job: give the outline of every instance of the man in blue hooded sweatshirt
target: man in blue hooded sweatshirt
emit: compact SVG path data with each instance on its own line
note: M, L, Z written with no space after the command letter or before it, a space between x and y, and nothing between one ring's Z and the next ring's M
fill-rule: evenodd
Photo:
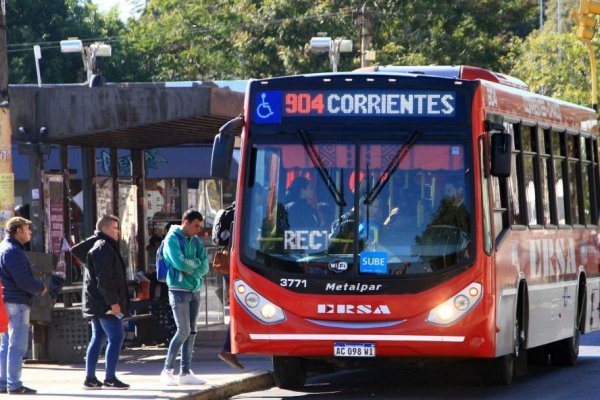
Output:
M200 212L193 210L188 210L183 215L181 225L172 225L164 240L163 254L169 268L166 280L169 290L169 300L173 313L177 330L170 343L167 356L161 376L162 383L168 386L180 385L198 385L206 383L192 373L191 363L196 333L197 319L200 307L201 288L203 284L203 278L207 273L209 269L206 251L197 235L200 231L203 218ZM181 348L181 362L179 375L177 380L173 373L174 363Z

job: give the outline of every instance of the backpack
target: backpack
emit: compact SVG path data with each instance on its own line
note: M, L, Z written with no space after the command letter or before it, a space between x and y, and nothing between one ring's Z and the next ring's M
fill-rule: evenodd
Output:
M168 274L169 266L164 258L163 253L163 248L166 241L164 239L157 250L156 257L156 277L159 282L166 282L166 278ZM182 251L182 253L185 249L185 242L180 236L176 235L176 236L179 241Z
M212 232L212 239L213 243L219 246L228 246L230 241L231 233L231 226L233 222L234 218L235 210L235 202L230 206L217 212L214 220L214 224Z

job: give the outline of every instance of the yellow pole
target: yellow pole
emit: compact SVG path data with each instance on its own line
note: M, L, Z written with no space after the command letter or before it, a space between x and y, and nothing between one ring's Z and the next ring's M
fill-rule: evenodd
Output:
M584 40L589 54L591 71L592 89L592 106L594 110L598 111L598 90L597 81L596 66L596 62L595 53L592 44L590 40Z
M12 134L9 105L8 86L8 71L7 42L5 18L5 3L3 0L0 12L0 228L3 228L5 223L14 213L14 177L12 169L12 163L11 140ZM0 229L0 237L4 237L4 229Z

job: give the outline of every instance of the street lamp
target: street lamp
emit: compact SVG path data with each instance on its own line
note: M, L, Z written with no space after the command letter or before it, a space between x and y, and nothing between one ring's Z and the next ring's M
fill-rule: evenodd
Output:
M41 47L38 45L34 45L33 47L35 63L36 67L36 71L38 83L38 87L41 87L42 85L40 69L39 65L39 61L42 57L41 52Z
M340 53L351 52L352 50L352 41L342 38L331 39L331 37L318 36L311 38L310 47L311 51L318 53L328 53L333 73L334 72L338 72L338 68Z
M88 83L90 87L103 86L105 81L103 76L97 72L96 65L96 57L110 57L112 53L110 45L98 42L93 43L88 46L84 46L81 40L74 38L60 41L61 53L81 53L83 62L87 75L86 83Z

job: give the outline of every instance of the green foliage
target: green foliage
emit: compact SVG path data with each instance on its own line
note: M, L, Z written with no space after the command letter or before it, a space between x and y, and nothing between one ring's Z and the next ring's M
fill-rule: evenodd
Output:
M84 40L84 45L88 45L101 38L112 46L112 58L98 58L97 65L109 81L127 80L135 76L137 72L135 57L130 57L129 46L118 39L124 30L124 24L118 18L116 11L105 15L99 13L96 6L89 0L7 0L6 8L7 12L6 22L7 26L9 69L9 82L14 83L36 83L37 78L33 53L33 44L39 44L42 51L42 58L40 64L42 83L83 83L86 79L86 73L84 69L81 54L61 54L59 41L71 37L77 37Z
M591 105L590 96L591 92L590 63L586 46L572 33L558 35L553 32L545 32L531 35L524 40L513 44L511 53L507 57L513 65L510 74L521 79L529 84L530 90L553 97L587 106ZM594 48L598 55L598 43L594 40Z
M155 79L228 79L258 77L326 71L331 70L327 55L310 53L308 47L310 38L320 32L327 32L328 36L352 39L355 47L354 55L341 54L339 70L349 70L359 67L360 28L356 23L358 11L364 2L348 0L243 0L219 1L195 0L187 3L171 0L150 0L139 20L130 22L128 37L133 48L145 58L144 65ZM373 42L378 64L472 64L494 69L501 66L499 59L508 53L505 43L515 37L524 37L533 30L537 21L537 0L484 0L476 2L469 0L416 2L405 0L381 0L367 4L374 19Z
M575 22L570 16L571 10L578 9L580 0L545 0L545 10L543 30L544 32L567 33L571 32L574 28ZM559 26L560 21L560 32L558 32ZM558 16L560 10L560 18Z

